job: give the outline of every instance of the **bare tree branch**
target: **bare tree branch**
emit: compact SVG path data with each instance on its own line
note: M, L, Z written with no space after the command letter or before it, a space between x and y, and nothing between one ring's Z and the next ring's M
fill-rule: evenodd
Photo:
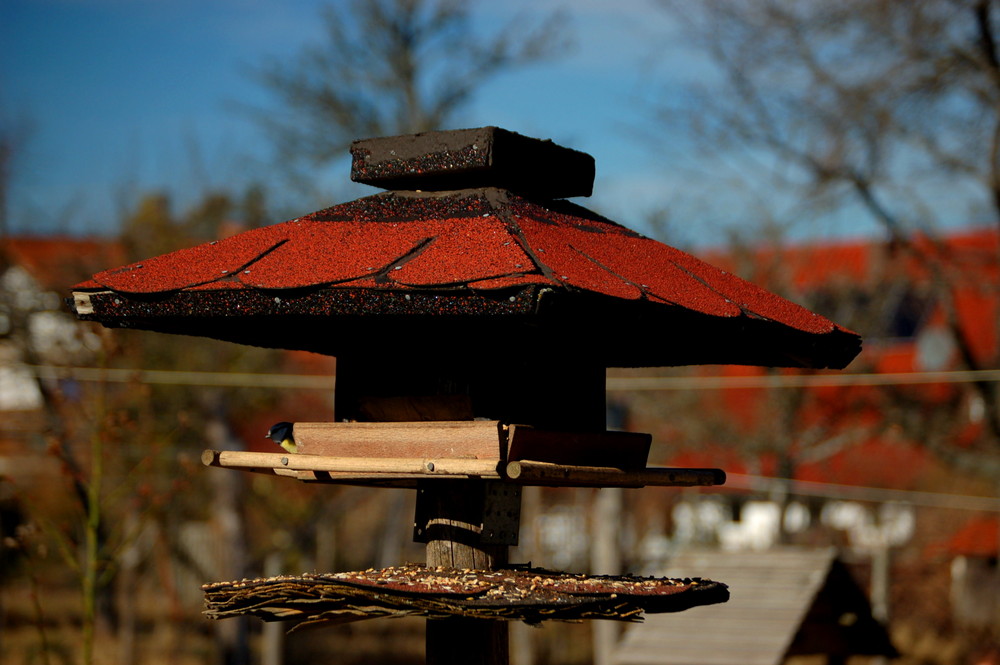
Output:
M304 160L312 164L321 164L345 156L350 141L374 136L405 134L443 128L488 80L504 72L548 58L566 50L565 17L556 13L533 25L524 19L514 21L486 36L474 29L468 4L457 0L355 0L326 6L321 14L326 34L323 43L307 46L291 61L275 60L258 67L252 74L275 98L280 110L259 110L254 114L273 137L283 159Z
M784 184L779 197L763 195L753 201L771 201L772 211L762 217L770 224L786 210L815 212L860 211L886 232L890 248L925 270L945 327L956 342L958 362L969 370L999 366L1000 356L983 357L959 313L956 294L969 275L951 261L945 246L934 233L941 223L941 191L975 191L1000 225L1000 60L995 27L999 11L992 0L924 0L906 3L892 0L788 1L703 0L699 3L659 0L683 25L683 34L708 53L724 82L694 89L686 106L673 102L656 109L658 121L668 116L683 130L692 132L709 154L740 155L762 169L746 174L747 189L769 189L777 179ZM1000 452L1000 396L994 383L976 383L968 388L985 406L985 434L975 454ZM923 431L914 426L915 436L944 437L948 426L944 424ZM928 420L936 415L917 411L915 418ZM732 206L746 214L751 206ZM738 220L741 227L753 226L746 219Z

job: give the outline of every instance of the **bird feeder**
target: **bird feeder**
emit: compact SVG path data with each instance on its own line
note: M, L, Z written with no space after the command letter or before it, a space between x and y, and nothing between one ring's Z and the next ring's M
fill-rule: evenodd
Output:
M334 423L292 423L295 453L204 452L206 465L270 473L308 482L412 487L418 491L414 538L427 544L426 566L206 585L209 614L219 617L253 613L263 618L317 621L414 614L428 617L428 662L506 662L506 619L620 619L723 601L729 596L723 583L704 581L579 576L509 566L506 549L517 542L522 485L582 486L713 485L725 482L721 470L647 468L650 435L605 431L605 368L721 363L787 367L842 368L860 351L860 337L807 310L674 248L655 241L563 199L591 194L595 163L589 155L491 127L358 141L352 145L352 180L389 190L295 219L103 272L73 289L77 315L104 325L208 337L264 347L308 350L338 357Z

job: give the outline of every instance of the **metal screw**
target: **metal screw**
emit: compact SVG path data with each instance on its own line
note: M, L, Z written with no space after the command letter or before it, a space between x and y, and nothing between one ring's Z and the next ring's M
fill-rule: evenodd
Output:
M433 462L427 462L425 466L427 470L433 472L435 468L435 466Z
M286 466L288 465L288 461L289 461L287 457L282 457L281 459L281 463Z

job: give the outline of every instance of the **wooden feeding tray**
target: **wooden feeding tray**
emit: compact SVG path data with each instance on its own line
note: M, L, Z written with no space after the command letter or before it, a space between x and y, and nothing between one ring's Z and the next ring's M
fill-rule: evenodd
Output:
M520 485L587 487L706 486L723 485L726 476L722 470L646 467L651 435L627 432L554 432L521 425L506 425L498 421L445 421L400 423L295 423L292 430L297 452L274 453L204 450L202 457L204 465L237 469L289 477L308 482L409 487L416 487L418 481L453 479L499 480Z
M575 621L596 619L638 622L644 613L677 612L697 606L725 602L730 596L726 585L712 580L569 574L525 567L489 571L408 565L354 572L286 576L203 585L206 598L206 615L217 619L250 614L266 621L299 621L298 628L318 624L342 623L377 617L421 616L434 619L458 618L520 620L533 625L547 620Z

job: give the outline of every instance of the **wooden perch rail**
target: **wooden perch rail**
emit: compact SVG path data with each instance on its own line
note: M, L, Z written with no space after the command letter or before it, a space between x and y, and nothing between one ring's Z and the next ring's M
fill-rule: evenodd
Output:
M279 471L283 470L376 475L381 474L399 474L425 476L476 477L500 479L497 460L487 460L447 458L432 459L401 458L331 457L327 456L281 453L269 453L205 450L202 454L202 462L207 466L268 471Z
M720 469L672 468L649 468L633 471L609 467L575 466L525 460L519 460L508 463L505 470L507 478L515 482L528 485L618 487L669 486L711 486L725 484L725 473Z
M331 457L315 455L205 450L202 455L204 465L291 476L299 479L326 482L376 483L391 480L439 478L480 478L529 485L592 487L705 486L722 485L725 481L725 473L718 469L693 469L649 468L638 470L624 470L620 468L558 464L528 460L517 460L503 465L494 460L443 458L434 459L402 458Z

